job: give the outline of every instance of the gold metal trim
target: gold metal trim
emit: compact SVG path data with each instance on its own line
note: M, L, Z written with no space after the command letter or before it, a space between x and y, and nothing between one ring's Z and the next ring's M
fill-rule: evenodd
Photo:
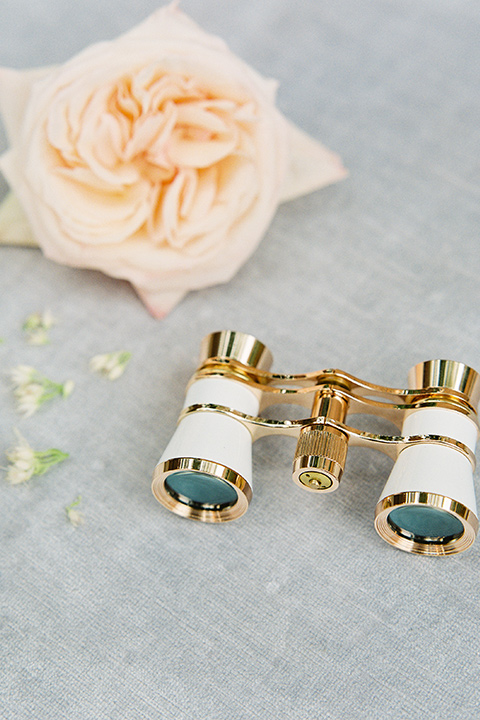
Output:
M467 398L473 407L477 407L480 401L480 376L474 369L460 362L440 359L436 359L419 363L410 370L408 378L411 387L422 388L427 388L440 387L460 393Z
M331 492L337 489L344 469L347 455L348 440L344 433L325 425L312 424L311 426L305 426L300 433L294 458L292 476L295 483L302 487L315 492Z
M476 457L470 448L463 443L450 437L432 434L428 434L405 436L392 436L368 433L329 419L321 418L307 418L293 421L287 420L282 421L249 415L220 405L212 404L195 404L184 409L180 415L179 422L188 415L195 412L213 412L226 415L240 422L249 430L253 441L265 436L282 435L298 438L303 428L307 426L321 428L329 427L347 436L349 446L361 447L375 449L382 452L395 460L401 451L413 445L424 444L437 444L450 447L467 457L474 471L476 466Z
M214 358L225 360L234 360L249 368L267 371L271 366L273 362L273 358L268 348L254 336L240 332L227 330L211 333L202 340L201 346L200 359L201 363Z
M458 375L466 374L467 379L462 384L459 380L455 387L433 386L410 389L392 388L369 383L338 369L326 369L318 372L292 375L271 373L259 368L249 367L231 358L210 358L204 361L191 378L190 384L200 378L216 376L227 377L247 385L260 401L260 411L277 404L295 404L311 409L315 396L322 388L333 387L337 398L342 398L348 407L348 414L371 414L386 419L401 428L406 415L409 411L423 407L443 407L456 410L468 416L477 422L476 401L480 386L475 378L479 376L474 370L454 361L447 361L452 365L457 366ZM419 365L428 365L433 360ZM473 392L473 398L467 393ZM450 376L454 374L451 369Z
M237 518L244 514L248 508L252 495L252 490L247 480L233 470L222 464L200 458L186 457L180 457L171 459L157 465L155 469L152 484L152 491L156 499L168 509L183 517L213 523L226 522ZM166 477L180 470L185 470L209 474L228 483L235 491L237 495L237 501L231 506L220 509L210 509L194 507L183 503L169 493L165 487Z
M375 529L382 538L396 548L417 554L436 556L455 554L463 551L472 545L477 535L479 522L475 514L465 506L449 497L433 493L415 492L406 492L386 497L377 504L375 511ZM464 531L461 536L445 543L439 542L420 542L398 534L388 522L388 516L393 509L413 505L424 505L448 511L463 523Z

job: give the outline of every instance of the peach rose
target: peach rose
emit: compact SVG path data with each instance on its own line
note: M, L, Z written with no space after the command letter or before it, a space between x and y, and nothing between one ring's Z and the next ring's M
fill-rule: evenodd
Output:
M345 177L345 172L338 158L290 124L275 107L275 82L265 79L229 51L221 40L204 32L173 5L162 8L137 27L113 41L92 45L62 66L31 71L0 70L0 105L11 147L0 159L0 166L19 202L9 197L4 240L26 241L26 226L47 257L67 265L100 270L109 275L129 280L155 317L163 316L190 290L228 281L258 245L279 202ZM14 238L17 227L24 236Z

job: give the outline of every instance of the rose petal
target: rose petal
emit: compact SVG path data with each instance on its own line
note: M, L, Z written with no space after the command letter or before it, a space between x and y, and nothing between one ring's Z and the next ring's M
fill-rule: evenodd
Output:
M280 194L280 202L291 200L343 179L348 176L348 172L343 165L339 156L331 151L292 123L288 121L290 145L290 161Z
M134 234L147 220L149 213L149 184L142 182L121 188L116 191L100 192L92 185L83 185L79 187L76 182L68 182L65 177L60 180L52 176L50 184L46 187L44 196L48 206L53 208L58 207L61 226L69 238L87 245L100 243L117 244ZM68 207L73 205L77 208L75 215L68 214ZM63 198L61 206L54 202L57 197Z
M173 2L166 6L160 8L140 23L122 35L119 39L132 40L136 42L145 42L149 40L156 42L170 41L173 36L177 42L182 41L189 44L199 42L203 45L207 34L190 18L178 9L178 2ZM219 52L229 52L228 48L223 40L213 35L208 35L209 44Z
M30 96L33 84L38 80L50 74L51 68L45 67L36 69L19 71L7 68L0 68L0 111L2 115L9 141L12 146L19 141L23 119Z
M34 237L29 223L21 204L13 193L9 192L0 204L0 244L39 247Z
M187 293L184 291L150 291L134 286L137 293L153 317L157 319L163 319L183 298Z
M0 165L23 206L46 256L65 264L96 269L131 282L156 317L165 315L188 290L228 281L257 247L280 201L297 196L346 176L339 158L287 121L275 107L276 83L260 75L229 51L221 40L204 32L173 5L159 10L133 30L111 42L91 46L60 67L31 74L0 70L0 101L12 141L12 150L0 157Z

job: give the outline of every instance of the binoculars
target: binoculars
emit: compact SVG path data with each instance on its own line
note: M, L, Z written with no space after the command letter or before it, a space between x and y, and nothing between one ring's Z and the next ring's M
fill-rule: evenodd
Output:
M375 528L382 538L399 549L425 555L447 555L463 551L474 542L478 528L473 478L476 442L479 430L476 409L480 400L480 378L476 371L461 363L448 360L431 360L415 365L408 374L408 390L373 385L335 368L295 375L271 373L272 356L267 347L253 336L239 332L222 331L210 334L202 340L200 364L190 381L177 429L155 469L152 486L153 494L165 507L181 516L208 522L223 522L240 517L247 509L252 496L252 443L262 437L276 434L297 437L292 473L294 482L311 493L324 494L337 490L344 470L349 447L373 448L386 454L396 461L375 508ZM355 414L372 415L386 419L398 427L399 434L391 436L365 432L345 424L347 416ZM261 417L265 408L283 403L301 405L310 414L304 419L278 420Z

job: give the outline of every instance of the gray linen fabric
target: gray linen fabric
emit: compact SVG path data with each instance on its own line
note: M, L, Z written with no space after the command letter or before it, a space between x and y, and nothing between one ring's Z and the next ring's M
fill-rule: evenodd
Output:
M181 7L207 29L223 36L234 50L264 74L280 79L278 105L291 119L342 155L351 175L347 181L282 206L259 249L229 284L190 294L163 322L151 319L128 284L91 272L57 266L32 249L0 248L0 368L0 463L18 428L36 448L57 446L70 452L70 460L21 488L1 482L0 557L0 716L5 720L245 720L467 718L478 717L480 546L443 560L411 556L388 547L373 531L373 510L391 465L383 455L352 449L339 492L318 500L289 481L294 441L262 440L254 447L254 497L247 515L222 527L185 521L163 509L150 494L151 473L174 428L188 378L195 367L200 339L210 331L228 327L253 333L272 348L277 371L300 372L335 366L382 385L403 386L410 366L433 356L458 359L480 369L479 302L479 20L477 3L466 0L391 0L320 2L185 0ZM115 37L157 8L154 1L3 0L0 10L0 63L17 68L61 62L93 41ZM16 415L6 370L21 363L33 364L54 379L76 381L75 393L25 420ZM114 384L87 371L91 355L117 349L130 349L134 356L124 376ZM20 327L26 314L49 307L59 321L46 348L27 346ZM64 508L80 493L86 522L80 529L66 523Z

